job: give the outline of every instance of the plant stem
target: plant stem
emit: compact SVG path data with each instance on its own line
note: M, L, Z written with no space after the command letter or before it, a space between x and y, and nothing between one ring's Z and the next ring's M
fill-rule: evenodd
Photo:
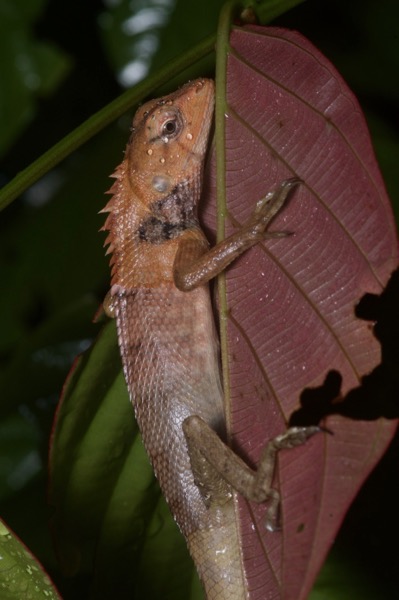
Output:
M215 34L205 39L181 57L174 59L154 74L127 91L93 115L23 170L0 191L0 211L8 205L40 178L95 135L138 103L157 88L165 84L172 78L214 51Z

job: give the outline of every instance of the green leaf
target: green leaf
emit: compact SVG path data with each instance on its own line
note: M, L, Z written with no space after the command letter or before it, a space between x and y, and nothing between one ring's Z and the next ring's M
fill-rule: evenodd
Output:
M112 321L105 326L92 349L81 357L67 382L57 416L50 459L50 501L56 508L53 530L59 556L65 573L74 574L85 564L85 557L90 556L90 547L95 546L95 563L94 595L97 600L115 595L119 598L129 597L134 591L140 598L144 592L147 598L174 598L177 590L181 590L181 598L197 598L190 591L194 568L188 556L184 540L177 528L161 495L139 435L127 393L118 352L115 325ZM154 567L158 575L154 579Z
M43 570L42 566L38 563L27 549L20 541L7 527L3 521L0 521L0 593L2 600L43 600L43 598L50 600L60 599L59 595L52 583Z

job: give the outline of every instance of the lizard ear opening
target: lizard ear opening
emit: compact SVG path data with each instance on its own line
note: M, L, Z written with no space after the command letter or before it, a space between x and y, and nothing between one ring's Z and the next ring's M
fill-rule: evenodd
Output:
M169 191L171 187L171 183L168 177L161 175L155 175L152 180L152 186L156 191L161 193L165 193Z

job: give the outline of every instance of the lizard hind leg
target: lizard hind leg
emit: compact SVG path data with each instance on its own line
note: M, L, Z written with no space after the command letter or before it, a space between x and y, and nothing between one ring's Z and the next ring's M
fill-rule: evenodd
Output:
M193 473L196 483L202 494L207 505L214 503L222 504L236 491L249 501L260 503L269 501L265 525L269 531L274 531L279 528L278 519L280 500L280 494L272 486L278 454L280 450L293 448L304 444L308 439L322 430L319 426L297 427L291 427L284 433L269 441L263 451L256 470L251 469L231 448L226 445L204 420L197 416L189 416L183 423L183 430L185 435Z

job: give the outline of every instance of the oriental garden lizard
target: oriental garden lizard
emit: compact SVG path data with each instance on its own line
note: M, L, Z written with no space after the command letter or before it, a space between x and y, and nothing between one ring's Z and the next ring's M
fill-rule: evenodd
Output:
M253 470L228 446L218 352L218 341L207 283L245 251L265 239L268 225L299 181L295 179L287 180L257 203L249 220L232 235L210 249L197 219L197 208L201 193L202 173L214 107L214 85L211 80L200 79L189 83L174 93L143 105L134 116L132 136L127 146L124 160L114 173L115 181L111 189L112 198L103 211L109 213L104 226L109 232L106 242L111 258L112 275L111 288L104 303L107 314L116 318L120 350L126 382L144 443L169 506L185 538L209 600L241 600L248 598L241 560L236 498L239 493L252 502L270 502L265 527L273 530L277 519L279 495L272 485L276 455L279 450L300 445L320 429L316 427L293 427L266 444L257 470Z

